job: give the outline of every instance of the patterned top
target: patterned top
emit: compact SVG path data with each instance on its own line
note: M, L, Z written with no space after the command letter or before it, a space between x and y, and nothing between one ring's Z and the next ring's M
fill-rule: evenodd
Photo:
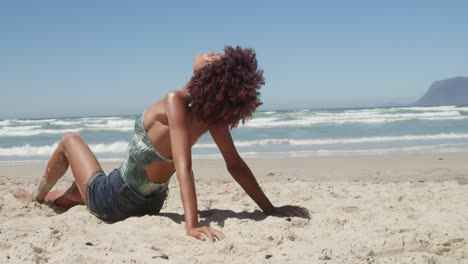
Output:
M145 197L156 195L167 190L169 181L161 184L157 184L150 181L147 176L146 171L147 166L155 161L171 162L172 160L165 157L158 153L152 144L145 130L143 121L145 112L143 114L136 118L134 127L135 133L128 146L128 159L123 163L119 169L123 179L131 188L139 194Z

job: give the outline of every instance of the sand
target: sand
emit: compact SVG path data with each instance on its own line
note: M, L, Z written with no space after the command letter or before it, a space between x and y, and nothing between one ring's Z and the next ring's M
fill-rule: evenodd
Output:
M41 162L14 163L10 162L0 163L0 263L429 263L468 263L468 154L450 154L311 157L279 158L256 158L247 160L262 187L275 205L295 204L309 209L312 219L266 217L227 173L222 160L193 160L201 222L223 230L227 239L215 243L198 241L185 235L183 212L176 177L171 181L169 196L160 216L133 217L121 222L108 224L91 215L84 206L77 206L66 211L44 205L19 201L9 192L19 186L32 191L45 163ZM58 187L70 185L72 178L69 171ZM108 171L119 163L106 161L102 166Z

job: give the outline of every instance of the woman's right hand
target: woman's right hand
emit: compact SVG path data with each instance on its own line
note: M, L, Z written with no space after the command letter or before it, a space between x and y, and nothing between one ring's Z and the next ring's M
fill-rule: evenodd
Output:
M225 238L224 234L220 231L212 228L208 226L202 226L200 227L196 227L191 229L187 229L187 235L203 241L208 240L213 242L217 240L221 240Z

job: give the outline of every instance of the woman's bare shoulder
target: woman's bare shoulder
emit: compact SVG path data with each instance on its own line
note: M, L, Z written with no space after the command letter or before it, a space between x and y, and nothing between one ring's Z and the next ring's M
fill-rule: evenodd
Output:
M187 93L181 90L177 90L173 91L170 91L166 93L164 97L159 100L146 109L144 118L145 120L145 127L152 127L152 124L156 121L158 121L165 125L169 124L168 123L167 110L167 104L172 104L174 101L183 102L184 105L188 103L189 97Z
M167 92L163 99L160 101L167 102L173 100L182 100L188 102L190 98L190 97L186 89L182 89L180 90L176 90Z

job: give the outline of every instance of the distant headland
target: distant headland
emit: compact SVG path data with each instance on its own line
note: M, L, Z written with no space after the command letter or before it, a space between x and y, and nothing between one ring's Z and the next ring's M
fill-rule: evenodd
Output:
M417 106L431 106L454 105L468 105L468 77L456 77L452 78L436 81L431 85L429 89L414 105Z

